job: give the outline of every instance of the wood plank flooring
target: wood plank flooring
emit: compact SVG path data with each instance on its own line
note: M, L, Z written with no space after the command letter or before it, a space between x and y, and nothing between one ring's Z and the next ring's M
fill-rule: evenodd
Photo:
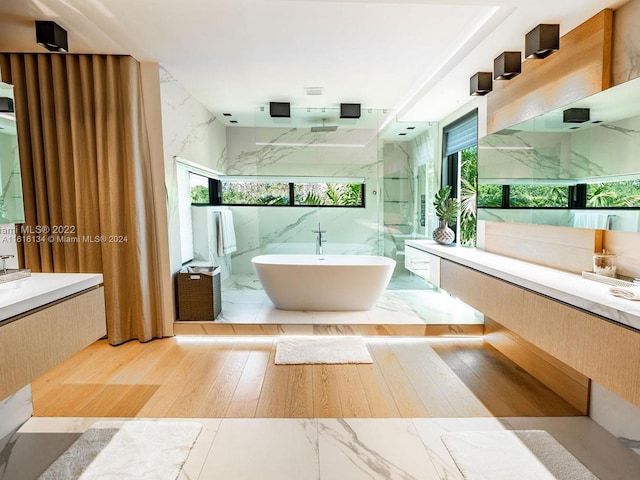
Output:
M274 365L276 337L207 339L203 341L173 337L145 343L131 342L114 348L105 341L98 341L32 383L34 416L158 417L289 417L293 418L414 417L546 416L580 415L578 411L480 339L448 340L370 338L366 341L375 363L352 365Z

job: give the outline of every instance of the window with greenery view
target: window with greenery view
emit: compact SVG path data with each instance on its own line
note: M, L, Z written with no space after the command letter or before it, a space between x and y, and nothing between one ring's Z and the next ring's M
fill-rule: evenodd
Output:
M477 221L476 216L477 194L477 146L473 146L460 151L460 245L475 246Z
M629 180L612 182L594 183L587 185L587 207L594 208L640 207L640 179Z
M224 205L283 206L312 206L335 207L365 207L364 184L344 181L332 182L324 180L315 182L309 181L309 177L301 177L301 181L296 181L294 176L290 181L279 179L271 180L263 178L247 177L247 181L238 176L232 179L211 180L210 184L206 187L201 183L192 188L192 199L195 203L209 203L208 200L201 202L195 201L209 198L209 188L216 190L211 196L212 202Z
M221 181L222 191L222 204L237 205L289 205L290 201L289 188L289 184L282 182L259 182L251 181L229 182Z
M561 185L511 185L509 189L509 207L526 207L530 208L551 207L568 207L569 203L568 187Z
M362 184L352 183L345 184L333 183L296 183L294 186L294 205L301 205L341 206L353 206L358 207L363 205L363 193Z
M204 176L192 173L189 173L190 187L191 202L194 204L210 204L209 187L209 178Z
M502 207L503 186L498 184L478 184L477 203L478 208L498 208Z
M494 184L480 185L478 191L478 208L485 208L634 208L640 208L640 179L582 184L573 187L562 185L500 185ZM586 197L573 202L570 201L571 189L581 187L586 191Z

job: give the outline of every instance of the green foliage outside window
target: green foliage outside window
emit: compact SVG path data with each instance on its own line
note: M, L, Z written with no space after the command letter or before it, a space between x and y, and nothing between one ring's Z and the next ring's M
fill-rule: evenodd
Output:
M540 185L510 185L510 194L509 205L512 207L528 207L532 208L543 207L568 207L568 187L562 185L558 186Z
M461 184L460 199L460 235L459 244L467 246L475 246L477 218L476 219L478 186L477 183L477 146L460 151L460 180Z
M640 179L622 181L594 183L587 184L587 193L586 208L640 208ZM565 185L510 185L510 191L509 206L523 208L569 208L569 188ZM492 184L490 185L480 185L478 192L478 206L486 208L502 208L502 185Z
M222 203L230 205L289 205L312 206L348 206L359 207L363 206L363 189L361 184L357 183L344 184L340 183L293 183L293 203L290 198L290 184L285 182L273 182L255 181L241 182L222 182Z
M197 204L209 204L209 188L201 185L196 185L198 186L191 187L190 196L191 194L191 202Z
M502 185L494 184L484 184L478 186L477 207L494 208L500 208L502 205L502 198L503 190Z
M280 182L222 182L222 203L233 205L289 205L289 188L288 183Z
M595 183L587 185L587 207L596 208L604 208L609 207L613 208L626 207L640 207L640 179L622 181L601 183Z
M296 205L311 205L334 206L362 206L362 185L357 183L344 184L324 183L307 183L305 184L294 184L294 199Z

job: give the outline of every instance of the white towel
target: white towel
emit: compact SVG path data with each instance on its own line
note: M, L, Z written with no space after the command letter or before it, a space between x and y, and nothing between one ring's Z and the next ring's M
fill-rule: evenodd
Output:
M640 285L636 287L611 287L609 291L612 295L630 300L640 301Z
M582 212L575 212L573 225L574 227L596 229L609 229L610 225L611 215L606 214L602 213Z
M237 249L236 241L233 218L233 213L229 210L222 211L216 212L217 248L217 256L223 256L235 252Z

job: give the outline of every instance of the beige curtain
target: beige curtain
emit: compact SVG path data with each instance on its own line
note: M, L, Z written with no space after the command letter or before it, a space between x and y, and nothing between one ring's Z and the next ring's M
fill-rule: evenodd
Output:
M151 177L151 159L142 100L139 62L129 56L38 54L0 54L3 80L14 85L14 90L25 207L26 231L36 232L48 230L47 241L27 233L23 236L21 259L25 267L37 272L102 272L104 277L109 342L115 345L133 339L145 341L162 336L162 317L160 297L159 266Z

